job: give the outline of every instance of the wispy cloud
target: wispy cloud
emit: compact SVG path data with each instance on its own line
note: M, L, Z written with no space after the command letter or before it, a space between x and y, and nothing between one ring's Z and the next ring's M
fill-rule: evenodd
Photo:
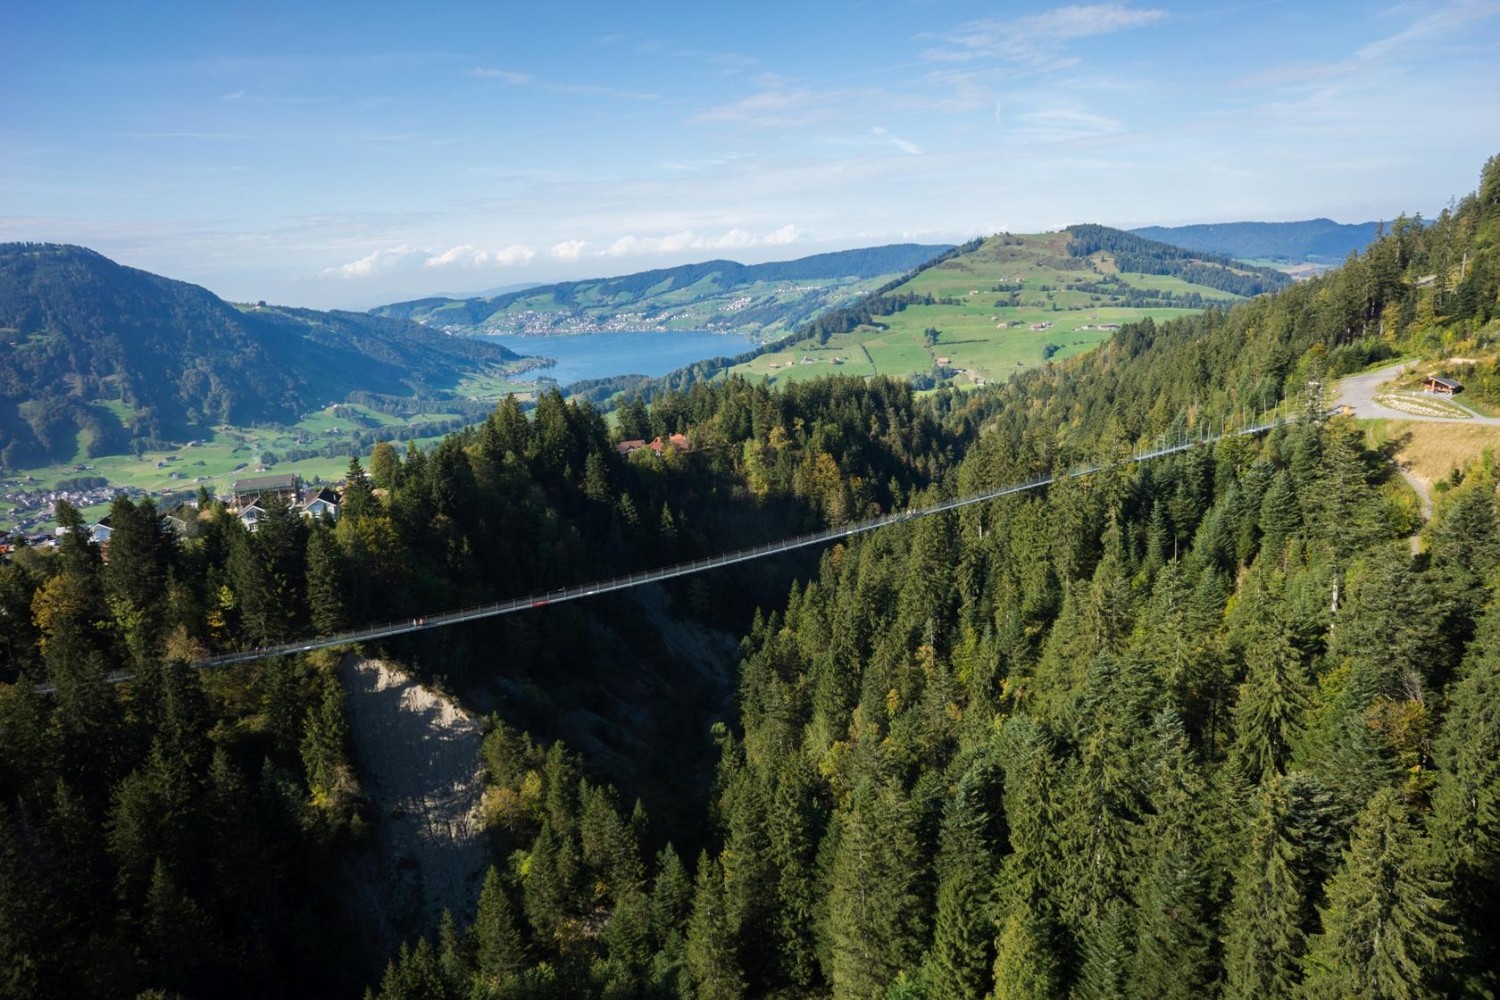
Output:
M1500 4L1491 0L1458 0L1424 16L1396 34L1369 44L1360 49L1357 54L1362 59L1378 58L1412 45L1450 35L1459 29L1475 22L1500 15Z
M1070 41L1142 27L1161 22L1168 16L1165 10L1132 7L1125 3L1111 2L1084 6L1070 5L1039 14L1012 19L985 19L969 22L941 37L943 45L929 48L922 53L925 58L938 61L959 62L981 59L997 59L1043 67L1072 64L1072 60L1059 59L1058 53Z
M1119 121L1075 107L1052 107L1029 112L1016 116L1018 138L1032 142L1058 142L1112 135L1124 131L1124 126Z
M470 244L458 245L440 253L431 254L423 262L424 267L434 268L453 267L474 267L487 265L510 266L527 264L538 255L533 247L518 243L496 250L481 250Z
M162 131L158 132L129 132L115 133L124 138L158 140L169 139L210 140L241 140L251 138L248 135L237 133L186 131Z
M341 265L325 269L323 273L348 278L359 278L394 269L405 261L428 252L407 244L375 250L363 258Z
M502 69L476 66L466 71L465 75L481 79L493 79L514 85L523 85L531 82L534 78L529 74L524 72Z
M656 93L621 89L595 85L575 84L559 84L547 88L556 92L586 95L591 96L602 96L626 100L641 101L654 101L659 99L660 95Z
M886 128L882 126L876 126L871 131L876 135L882 138L904 153L915 155L921 155L924 151L916 145L893 134Z
M848 101L870 92L845 89L820 91L809 88L784 88L777 80L771 88L738 100L700 111L689 120L694 123L727 123L769 128L810 125L835 119Z
M654 237L622 236L611 243L598 255L609 257L624 257L674 253L690 250L717 250L790 245L802 239L802 232L794 225L788 224L770 232L758 235L739 228L734 228L715 236L701 235L690 230Z

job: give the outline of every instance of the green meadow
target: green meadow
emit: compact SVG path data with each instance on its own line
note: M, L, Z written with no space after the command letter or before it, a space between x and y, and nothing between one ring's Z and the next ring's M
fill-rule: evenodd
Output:
M1236 296L1169 276L1120 272L1106 253L1078 259L1067 255L1067 233L993 237L973 252L922 272L889 294L933 297L935 304L916 304L878 318L879 326L863 326L820 342L810 338L781 351L763 355L733 369L735 373L781 382L838 374L943 377L961 389L1003 379L1017 371L1084 353L1109 337L1113 331L1105 328L1150 318L1159 321L1195 312L1186 308L1137 307L1123 304L1125 297L1091 289L1110 276L1136 291L1198 294L1207 299L1232 302ZM928 343L927 330L938 330L936 342Z

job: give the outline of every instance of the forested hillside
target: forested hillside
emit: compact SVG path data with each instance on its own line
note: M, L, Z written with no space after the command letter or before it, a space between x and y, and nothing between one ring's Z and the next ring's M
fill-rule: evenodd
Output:
M873 283L912 271L951 249L947 245L900 244L813 255L795 260L746 265L724 259L611 277L534 286L492 297L464 299L429 298L377 307L372 314L472 332L572 333L616 329L737 329L757 334L790 332L817 314L863 293Z
M270 517L253 536L212 504L186 540L167 535L151 507L119 501L107 561L78 533L0 566L0 992L7 996L266 995L429 997L970 998L1491 996L1500 964L1500 646L1500 534L1492 466L1475 466L1442 493L1432 523L1355 424L1308 407L1307 385L1403 349L1485 350L1500 312L1500 158L1487 164L1479 192L1428 226L1403 225L1330 277L1189 319L1131 325L1089 356L1040 367L985 393L914 395L892 380L823 379L772 390L736 378L624 408L616 438L685 432L692 450L620 455L597 412L548 394L530 420L512 403L428 453L380 448L359 466L338 525ZM628 600L559 607L389 648L463 691L506 690L484 748L492 858L475 910L414 934L381 975L354 958L338 865L369 843L340 691L327 662L310 657L195 675L173 664L197 654L571 582L1034 477L1180 429L1221 425L1277 403L1304 417L1287 427L880 531L823 553L817 566L784 562L686 580L673 592L682 613L745 632L733 698L603 650L605 632L645 637ZM129 685L99 683L114 666L138 672Z
M463 373L517 357L502 346L446 337L419 326L360 314L260 306L237 308L200 287L121 266L85 248L45 244L0 244L0 467L72 458L81 441L85 458L128 450L133 442L202 435L214 423L294 422L303 414L360 390L403 396L422 395L452 387Z
M1351 252L1363 252L1376 238L1380 229L1380 223L1340 224L1325 218L1303 221L1279 223L1251 222L1221 223L1165 227L1155 226L1132 230L1134 234L1148 239L1186 248L1245 259L1334 264L1342 262Z

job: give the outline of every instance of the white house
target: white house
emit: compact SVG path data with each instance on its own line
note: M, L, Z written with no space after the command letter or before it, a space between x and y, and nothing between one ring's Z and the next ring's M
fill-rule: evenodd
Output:
M340 506L339 498L333 490L324 487L315 496L302 506L301 513L304 517L317 518L327 516L331 519L337 520Z

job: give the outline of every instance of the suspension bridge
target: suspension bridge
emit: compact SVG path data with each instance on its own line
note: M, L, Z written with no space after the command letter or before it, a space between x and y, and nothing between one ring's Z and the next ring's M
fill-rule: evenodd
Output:
M1279 417L1211 435L1186 438L1142 449L1118 460L1085 465L1063 472L852 523L672 565L518 597L503 601L382 623L342 632L214 655L190 661L190 668L205 669L424 632L469 622L528 611L655 583L836 541L890 526L1041 488L1062 480L1076 478L1189 450L1227 438L1257 435L1289 421ZM105 677L110 684L128 680L131 672L117 671ZM50 683L37 686L43 694L55 691Z

